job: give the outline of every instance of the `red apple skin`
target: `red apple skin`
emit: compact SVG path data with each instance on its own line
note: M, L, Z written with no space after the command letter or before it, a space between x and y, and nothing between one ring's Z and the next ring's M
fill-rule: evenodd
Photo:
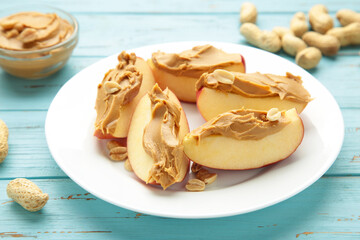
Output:
M201 95L201 90L202 92L203 88L202 86L196 93L196 100L197 98L196 105L198 110L203 119L205 119L204 115L203 115L199 106L198 103L199 96Z
M119 138L115 137L110 134L103 134L100 129L96 129L98 130L95 130L94 135L96 137L99 139L118 139L116 140L123 139L127 139L125 138Z
M94 135L96 137L101 140L104 140L109 139L107 140L113 139L125 144L124 146L126 146L126 142L126 138L118 138L111 136L113 135L108 134L104 134L100 131L102 130L95 130Z
M295 152L301 144L302 141L304 136L304 125L302 119L300 118L301 123L303 127L303 132L300 143L299 144L290 155L286 157L275 162L270 163L259 167L254 168L240 169L229 169L215 168L209 167L202 163L201 165L208 168L213 169L225 170L230 171L235 171L250 170L262 168L273 165L284 160L285 160ZM197 162L195 161L194 161L187 156L189 159L195 163Z
M103 134L100 129L96 129L94 132L94 136L98 138L99 139L111 139L114 137L110 134Z
M244 71L245 74L246 72L246 64L244 56L240 54L242 60Z

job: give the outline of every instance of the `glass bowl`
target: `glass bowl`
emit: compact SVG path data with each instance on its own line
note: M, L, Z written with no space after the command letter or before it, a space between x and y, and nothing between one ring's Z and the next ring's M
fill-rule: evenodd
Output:
M50 6L30 4L26 5L0 10L0 19L16 13L23 12L56 13L59 17L68 21L73 26L74 30L72 34L68 39L53 46L36 50L11 50L0 48L0 66L8 73L15 76L28 79L37 79L46 77L61 69L66 63L71 55L73 50L78 42L79 28L77 20L70 14L62 10Z

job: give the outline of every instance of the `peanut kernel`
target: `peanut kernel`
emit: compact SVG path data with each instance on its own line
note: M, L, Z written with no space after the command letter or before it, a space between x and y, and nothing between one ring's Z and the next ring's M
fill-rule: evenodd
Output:
M281 113L278 108L271 108L267 113L266 118L270 121L276 121L280 119L281 115Z
M117 82L111 81L109 81L104 84L105 90L108 94L111 94L116 92L120 90L121 88L121 87Z
M126 147L121 145L122 144L114 140L112 140L107 143L107 147L109 151L109 155L110 159L114 160L115 161L122 161L127 159L127 149Z
M191 167L191 171L194 173L198 173L197 172L202 169L202 165L198 164L194 162L193 163Z
M213 72L214 76L214 77L218 82L226 84L233 84L233 83L235 79L235 75L228 71L220 69L218 69Z
M205 188L205 183L202 181L198 179L190 179L186 185L185 188L189 191L195 192L198 191L203 191Z
M201 169L197 172L196 177L196 178L202 181L206 184L210 184L214 182L216 180L217 176L217 174L215 173L211 173L209 172L205 169Z

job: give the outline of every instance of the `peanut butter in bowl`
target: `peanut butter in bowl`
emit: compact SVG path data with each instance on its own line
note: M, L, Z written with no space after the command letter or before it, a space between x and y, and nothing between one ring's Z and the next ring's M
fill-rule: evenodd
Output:
M5 18L0 21L0 47L5 49L23 51L28 51L42 49L50 47L64 41L70 37L74 30L73 26L71 26L69 22L61 18L55 13L51 13L45 14L37 12L21 12Z
M78 41L78 24L74 17L64 11L50 7L33 6L29 7L24 7L24 11L8 10L4 10L0 12L0 66L8 73L22 78L33 79L42 78L48 76L62 68L70 57L72 52ZM10 11L15 13L8 15Z

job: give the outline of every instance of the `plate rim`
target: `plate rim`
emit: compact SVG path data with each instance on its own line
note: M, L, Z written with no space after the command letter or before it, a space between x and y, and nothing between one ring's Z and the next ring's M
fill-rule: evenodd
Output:
M336 148L332 148L332 161L327 161L312 177L307 179L301 186L282 196L275 198L271 201L264 204L243 210L219 213L207 214L200 215L187 213L181 214L170 214L154 212L148 209L141 209L116 202L99 192L93 192L90 187L78 180L76 178L70 171L62 166L54 156L52 147L50 146L49 141L51 142L48 131L50 125L48 116L52 113L52 107L60 92L80 74L87 71L100 62L113 57L120 53L116 53L109 56L102 58L89 66L86 67L70 78L59 90L53 99L48 109L45 122L45 135L47 144L52 157L64 173L73 181L78 185L87 191L103 200L116 206L124 208L132 211L139 212L155 216L184 219L201 219L225 217L248 213L269 207L291 198L304 190L310 186L323 176L328 169L332 166L340 152L343 144L345 134L344 121L342 112L336 100L329 90L316 78L306 71L304 71L311 75L313 78L332 99L335 104L338 113L342 131L340 131L341 135ZM235 43L214 41L182 41L178 42L169 42L157 44L153 44L125 50L125 51L130 52L138 51L142 49L151 48L160 48L165 45L177 45L190 44L195 46L201 44L224 45L234 45L257 50L275 56L276 58L280 58L294 65L291 61L273 53L270 53L263 50L245 45Z

